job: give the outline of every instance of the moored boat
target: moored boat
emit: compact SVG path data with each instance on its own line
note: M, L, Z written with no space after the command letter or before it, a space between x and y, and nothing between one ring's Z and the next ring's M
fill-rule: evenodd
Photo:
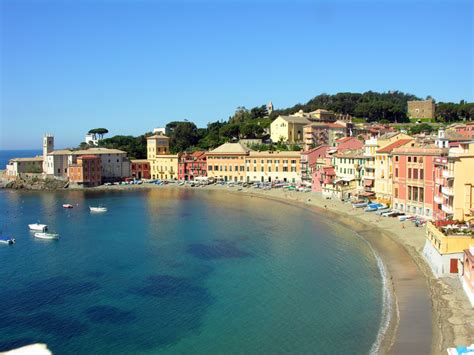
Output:
M67 208L68 209L73 208L73 205L71 204L63 204L62 206L63 208Z
M367 206L367 203L365 202L355 202L357 203L353 203L352 206L355 208L362 208Z
M51 240L55 239L59 239L59 234L55 233L50 233L43 232L39 233L35 233L34 235L36 238L43 239L47 239Z
M33 224L29 224L28 226L30 230L35 231L46 231L48 228L48 226L44 224L35 223Z
M89 207L91 213L92 212L107 212L107 208L105 207Z
M8 237L0 237L0 244L4 244L11 245L15 244L15 242L16 242L14 238Z

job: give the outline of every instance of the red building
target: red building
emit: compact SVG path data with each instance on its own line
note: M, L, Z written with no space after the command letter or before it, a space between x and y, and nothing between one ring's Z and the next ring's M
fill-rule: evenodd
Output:
M139 159L137 160L131 160L131 174L134 179L151 179L150 166L150 164L148 160L144 159Z
M448 150L444 148L440 148L432 146L419 147L397 148L392 151L393 181L393 187L392 191L393 199L393 208L411 215L415 215L429 219L433 219L435 213L435 188L436 184L435 177L435 159L446 155Z
M94 155L83 155L77 157L75 163L69 165L68 173L69 181L73 183L87 187L97 186L101 184L102 179L101 172L101 157Z
M192 153L184 153L180 158L178 164L178 179L186 181L194 180L195 177L203 177L207 176L207 163L206 152L202 151L197 151Z
M342 137L344 138L337 139L335 142L335 147L337 147L338 151L340 151L348 149L354 150L361 149L364 147L364 142L355 137Z

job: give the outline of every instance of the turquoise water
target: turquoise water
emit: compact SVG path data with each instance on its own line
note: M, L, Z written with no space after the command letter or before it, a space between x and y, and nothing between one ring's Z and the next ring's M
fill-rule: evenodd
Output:
M376 339L382 316L382 280L374 257L368 246L343 227L309 211L277 202L211 191L157 188L152 190L113 192L86 192L78 191L51 193L0 191L1 228L18 239L15 246L0 246L0 351L32 342L44 342L57 354L275 353L366 354ZM47 224L61 235L60 241L35 240L27 229L27 224L38 221ZM104 214L89 214L88 205L106 205L110 210ZM67 202L76 206L67 211L60 206Z

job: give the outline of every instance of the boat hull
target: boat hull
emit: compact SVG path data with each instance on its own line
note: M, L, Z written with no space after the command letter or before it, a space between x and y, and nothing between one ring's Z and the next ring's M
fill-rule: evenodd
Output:
M28 226L30 230L35 231L46 231L48 228L48 226L43 224L29 224Z
M55 240L59 239L59 235L58 234L50 233L35 233L34 236L39 239Z

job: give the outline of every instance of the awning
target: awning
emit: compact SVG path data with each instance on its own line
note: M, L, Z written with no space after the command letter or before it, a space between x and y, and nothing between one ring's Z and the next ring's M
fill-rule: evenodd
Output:
M357 194L360 196L362 196L367 197L375 195L375 193L374 192L364 191Z

